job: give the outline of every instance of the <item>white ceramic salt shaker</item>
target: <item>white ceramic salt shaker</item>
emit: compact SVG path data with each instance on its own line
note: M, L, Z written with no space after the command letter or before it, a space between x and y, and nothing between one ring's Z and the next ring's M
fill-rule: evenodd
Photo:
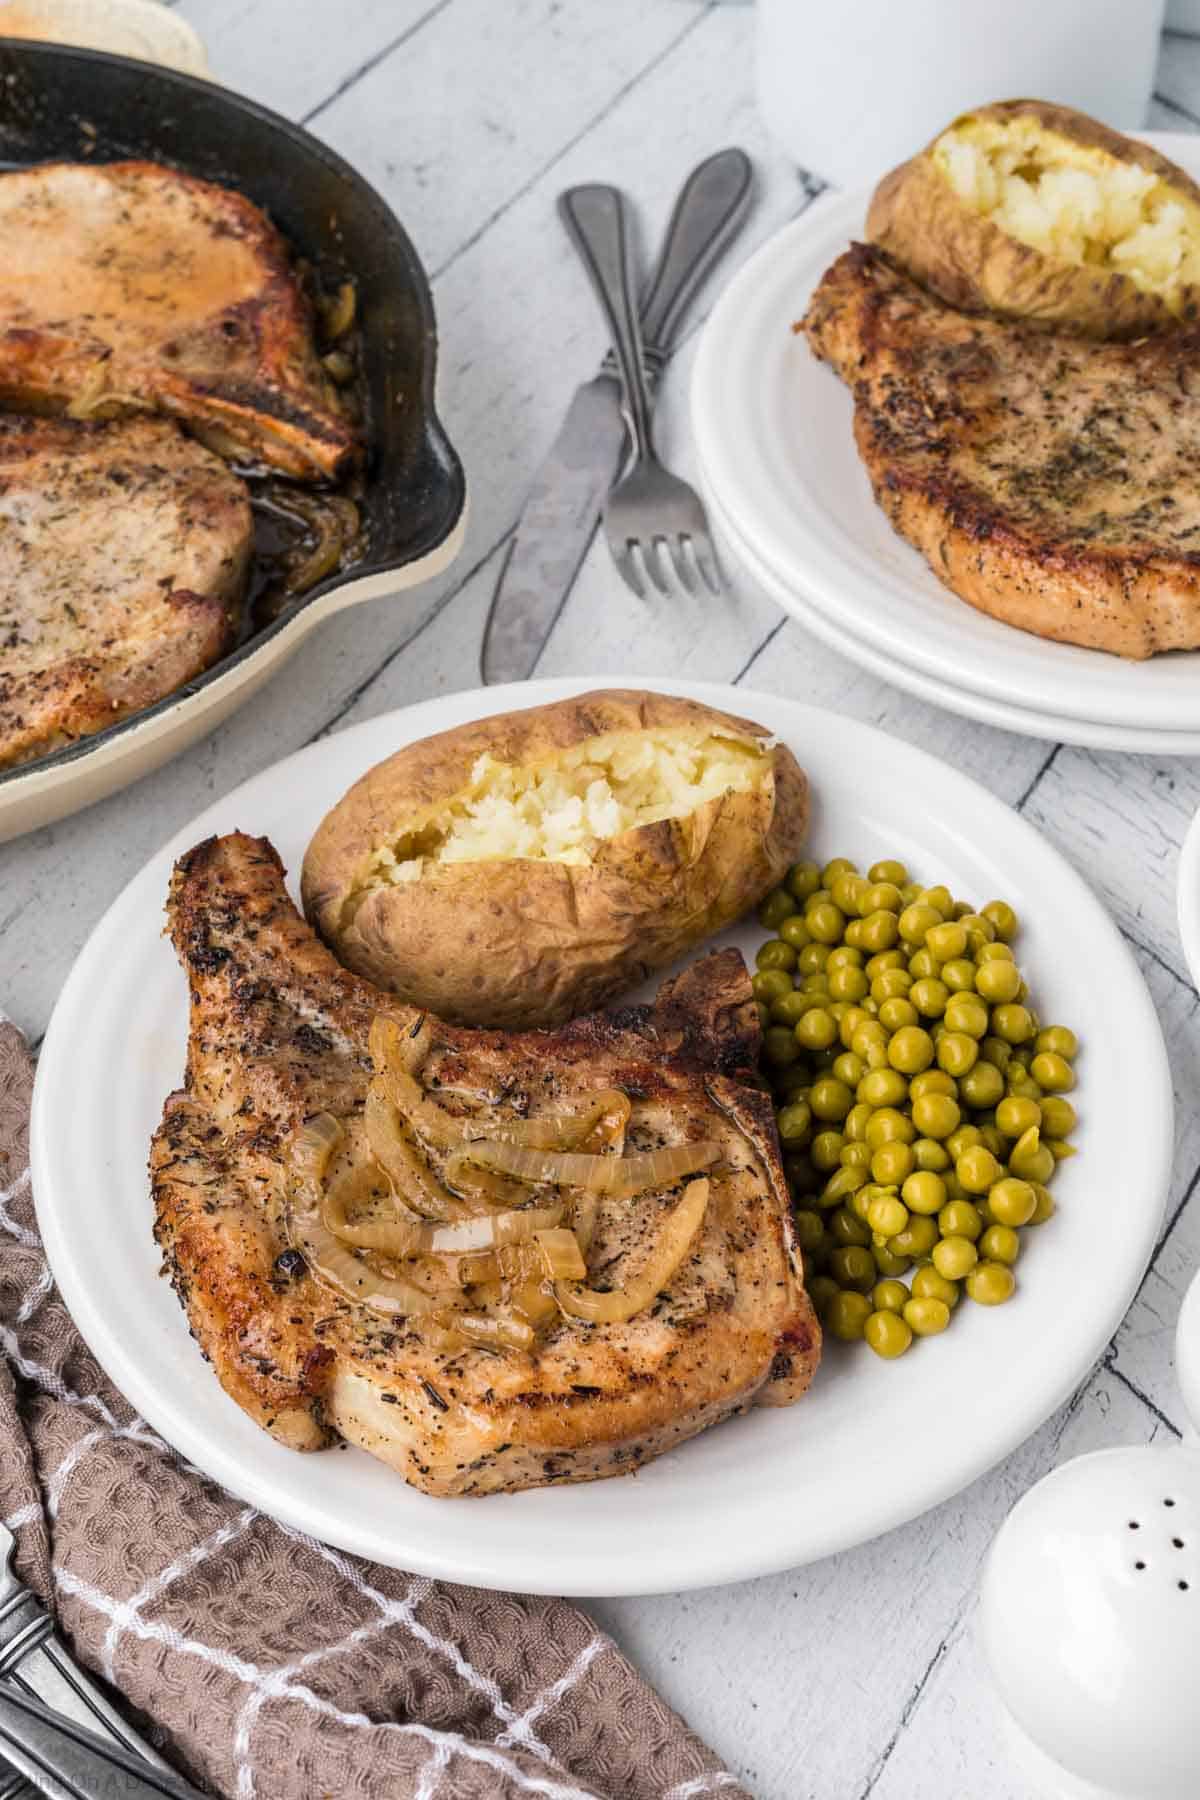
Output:
M1018 1503L996 1538L983 1577L980 1607L982 1643L1008 1716L1012 1751L1034 1794L1049 1800L1196 1800L1200 1793L1200 1444L1193 1433L1181 1446L1128 1446L1086 1455L1053 1471ZM1198 1277L1185 1300L1177 1333L1177 1369L1193 1429L1200 1425L1200 1284Z

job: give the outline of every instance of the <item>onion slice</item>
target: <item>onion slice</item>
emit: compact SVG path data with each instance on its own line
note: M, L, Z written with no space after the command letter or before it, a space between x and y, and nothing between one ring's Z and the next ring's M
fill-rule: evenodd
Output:
M484 1250L525 1242L541 1232L560 1225L566 1207L560 1204L545 1208L527 1208L481 1215L429 1228L425 1248L435 1253L456 1253Z
M410 1137L389 1098L376 1083L372 1081L367 1094L364 1118L367 1135L372 1151L398 1193L413 1210L424 1218L438 1222L472 1216L472 1208L444 1187Z
M531 1182L581 1187L592 1192L627 1198L652 1188L667 1186L712 1164L720 1151L716 1142L706 1140L670 1146L627 1157L535 1150L491 1141L467 1145L465 1155L481 1166Z
M587 1267L574 1232L568 1229L546 1229L536 1232L536 1241L544 1262L546 1275L553 1280L567 1280L578 1281L587 1280Z
M647 1307L668 1284L688 1255L702 1226L708 1200L710 1184L706 1178L689 1184L667 1221L643 1268L628 1286L607 1292L557 1282L554 1293L564 1314L591 1324L625 1323Z

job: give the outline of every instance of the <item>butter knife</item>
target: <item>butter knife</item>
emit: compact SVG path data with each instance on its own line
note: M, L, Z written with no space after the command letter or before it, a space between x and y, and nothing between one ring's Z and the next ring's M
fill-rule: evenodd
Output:
M488 685L529 678L573 583L598 522L603 501L621 465L627 440L620 386L611 354L593 379L577 389L554 442L534 481L493 595L482 649L482 675ZM640 308L648 376L655 381L672 347L682 315L716 261L739 229L749 209L753 178L751 161L741 149L731 148L712 155L690 174L675 204L659 259Z
M163 1767L155 1766L89 1730L85 1730L16 1689L0 1684L0 1749L10 1765L23 1777L31 1790L49 1800L103 1800L107 1796L122 1796L122 1800L204 1800L198 1789Z
M110 1741L162 1771L168 1767L125 1721L95 1683L75 1664L54 1631L52 1620L35 1595L13 1573L10 1560L14 1542L11 1531L0 1526L0 1683L17 1689L86 1729L107 1735Z

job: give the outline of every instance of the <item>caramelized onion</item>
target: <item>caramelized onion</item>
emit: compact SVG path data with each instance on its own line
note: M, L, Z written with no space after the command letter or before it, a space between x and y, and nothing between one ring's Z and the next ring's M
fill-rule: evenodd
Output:
M426 1248L435 1253L450 1253L490 1249L526 1241L543 1231L558 1226L566 1208L560 1204L546 1208L528 1208L483 1215L428 1228Z
M536 1242L544 1262L546 1275L553 1280L578 1281L587 1280L587 1267L574 1231L562 1228L539 1230L536 1234Z
M445 1294L431 1294L400 1278L378 1274L327 1228L316 1213L295 1204L289 1212L288 1224L291 1243L303 1254L313 1276L345 1298L392 1317L408 1316L448 1308Z
M555 1292L559 1306L567 1316L592 1324L625 1323L644 1310L669 1283L688 1255L702 1225L709 1195L709 1180L702 1179L690 1183L668 1219L643 1268L628 1286L608 1292L556 1283Z
M510 1316L462 1312L453 1315L453 1327L468 1341L488 1347L531 1350L536 1342L536 1335L532 1325L527 1319Z
M541 1282L530 1280L514 1285L512 1292L512 1304L518 1315L527 1319L535 1327L545 1324L558 1315L558 1306L553 1294Z
M665 1186L708 1166L718 1157L719 1145L710 1141L674 1145L627 1157L537 1150L486 1140L466 1146L466 1155L483 1167L535 1183L573 1186L622 1198L631 1197L650 1188Z
M439 1222L472 1216L472 1209L442 1185L409 1135L390 1100L374 1081L369 1087L365 1107L364 1121L371 1150L396 1190L411 1209L425 1219Z

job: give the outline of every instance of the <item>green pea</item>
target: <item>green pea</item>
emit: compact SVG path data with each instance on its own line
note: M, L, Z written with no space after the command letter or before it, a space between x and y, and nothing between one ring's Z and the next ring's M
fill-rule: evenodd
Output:
M874 1109L866 1127L866 1140L874 1150L884 1143L896 1141L911 1143L917 1135L913 1120L893 1106L881 1106Z
M1002 900L995 900L987 903L980 909L982 916L988 919L995 928L998 939L1005 943L1010 942L1017 934L1019 927L1017 916L1012 907Z
M870 1170L872 1151L865 1142L851 1142L844 1143L839 1160L840 1166Z
M951 1159L943 1143L927 1137L917 1139L912 1146L918 1171L940 1173L949 1168Z
M912 1121L918 1134L924 1137L939 1139L948 1138L958 1126L961 1119L961 1113L958 1103L948 1095L937 1093L925 1093L912 1102Z
M946 1008L944 1019L946 1030L955 1033L963 1033L978 1040L987 1035L989 1023L987 1006L973 993L958 992L953 994Z
M772 891L761 904L758 911L758 919L766 930L775 931L780 927L783 921L795 912L795 902L792 896L780 887Z
M814 1004L818 1004L814 997L801 991L793 989L770 1002L770 1015L772 1023L793 1027L798 1021Z
M962 1125L946 1139L946 1146L955 1162L967 1150L983 1142L981 1130L973 1124Z
M814 973L819 973L824 971L830 953L829 946L811 940L804 948L798 951L797 960L797 971L801 977L806 977Z
M981 1143L965 1150L956 1158L955 1173L968 1193L981 1194L988 1193L993 1184L1001 1179L1003 1173L1002 1166L988 1149Z
M902 910L903 902L899 888L894 882L869 880L867 889L862 902L864 918L880 912L896 915Z
M1056 1054L1070 1061L1078 1054L1078 1040L1076 1034L1065 1026L1049 1026L1038 1031L1035 1042L1035 1051Z
M785 878L785 885L788 892L802 902L808 899L821 885L820 870L814 861L801 861L791 866Z
M899 970L907 972L907 957L902 949L889 949L871 954L865 964L866 973L873 980L880 975L890 970Z
M912 1258L908 1256L895 1255L888 1246L872 1242L872 1253L878 1271L881 1276L893 1278L901 1276L911 1267Z
M865 1293L840 1289L828 1300L823 1317L825 1328L833 1336L844 1341L854 1341L863 1338L865 1325L872 1312L871 1304Z
M848 918L860 916L860 908L861 896L869 891L870 884L862 877L855 873L844 871L835 876L829 883L832 900Z
M825 999L829 999L829 977L825 969L801 975L799 984L802 991L806 994L820 996Z
M1003 1040L992 1035L987 1035L982 1040L980 1053L981 1059L996 1067L1003 1073L1011 1061L1013 1047Z
M842 1128L847 1140L854 1142L865 1142L867 1125L872 1115L872 1108L862 1103L856 1103L847 1115Z
M779 1026L771 1026L763 1033L763 1054L767 1061L778 1066L785 1065L796 1061L800 1054L800 1047L797 1043L794 1030Z
M827 888L831 888L833 882L839 874L858 874L857 866L852 860L845 857L837 857L828 861L821 867L820 874L822 885Z
M982 1139L985 1146L998 1161L1003 1161L1007 1157L1009 1146L1008 1141L1002 1133L993 1125L985 1124L980 1127Z
M812 1140L809 1153L816 1170L827 1173L840 1166L840 1156L845 1143L842 1133L832 1130L825 1130L818 1133Z
M978 1253L974 1242L965 1236L957 1235L943 1238L932 1247L932 1259L935 1269L948 1280L961 1280L975 1265L978 1259Z
M809 1104L814 1115L825 1122L839 1122L845 1118L854 1103L854 1093L845 1083L832 1076L826 1076L814 1082L810 1094Z
M940 1036L937 1046L937 1060L940 1068L953 1078L965 1077L974 1067L978 1057L978 1045L976 1039L964 1032L948 1029Z
M768 1004L793 990L792 974L777 968L760 969L752 978L751 985L756 998Z
M781 1109L777 1121L780 1138L787 1145L803 1145L811 1135L813 1116L810 1106L804 1101L796 1101Z
M913 1332L908 1322L894 1310L877 1310L869 1315L865 1322L863 1334L867 1343L877 1355L886 1360L893 1360L904 1354L912 1344Z
M882 1144L872 1152L870 1167L873 1180L884 1185L898 1185L906 1180L915 1167L915 1158L911 1146L901 1141L893 1141Z
M1043 1090L1049 1093L1067 1092L1074 1088L1076 1080L1073 1068L1063 1055L1050 1051L1041 1051L1033 1057L1029 1072Z
M954 993L965 993L974 991L976 970L973 962L965 958L960 958L943 964L941 968L941 981Z
M893 1070L903 1075L917 1075L928 1068L934 1057L934 1042L925 1030L913 1023L906 1023L896 1028L888 1046L888 1060ZM907 1003L890 1002L889 1006Z
M832 1277L822 1274L806 1280L807 1289L813 1305L823 1323L827 1321L827 1312L830 1304L841 1291Z
M886 1059L887 1033L883 1026L874 1019L868 1018L864 1024L860 1025L853 1035L850 1048L871 1067L871 1049L883 1050Z
M992 1033L1014 1046L1022 1045L1033 1036L1033 1021L1029 1010L1022 1004L1013 1003L999 1005L994 1009L991 1020Z
M784 943L798 952L808 946L812 940L806 924L801 914L793 914L783 920L779 926L779 937Z
M814 1210L801 1208L794 1215L794 1223L797 1240L801 1248L806 1251L813 1251L825 1242L826 1234L824 1221L820 1213Z
M756 956L756 964L759 969L778 969L790 971L794 969L796 964L796 950L783 941L777 938L769 940L760 946Z
M911 1286L912 1297L920 1299L932 1298L941 1300L951 1311L961 1299L961 1291L956 1283L940 1275L932 1263L922 1265L914 1274Z
M838 1037L837 1022L824 1006L815 1006L805 1012L793 1028L796 1046L813 1051L828 1049Z
M957 1099L957 1085L953 1078L943 1070L931 1068L914 1076L910 1082L910 1097L915 1099L926 1093L941 1093Z
M1005 1094L1005 1086L1002 1074L991 1063L977 1061L960 1079L959 1090L962 1099L972 1108L979 1111L995 1107L1002 1101ZM966 1039L974 1047L974 1040Z
M1040 1103L1041 1118L1039 1123L1048 1135L1057 1139L1065 1139L1076 1129L1078 1122L1077 1113L1071 1102L1056 1095L1047 1095Z
M904 1230L888 1241L887 1247L893 1254L917 1259L929 1256L938 1242L938 1233L936 1221L930 1217L911 1215Z
M908 871L902 862L892 859L885 859L875 863L868 869L868 877L871 882L888 882L901 888L908 880Z
M979 965L976 972L975 987L980 996L992 1004L1010 1003L1016 1000L1021 986L1021 978L1015 964L1011 962L992 960Z
M1020 1240L1017 1230L1009 1226L997 1223L990 1226L984 1232L979 1241L980 1254L983 1259L1011 1265L1016 1261L1020 1251Z
M933 906L921 901L905 907L899 918L899 929L901 937L907 942L919 946L924 945L927 934L931 929L943 923L943 915Z
M869 1250L862 1246L848 1245L836 1249L831 1253L829 1261L830 1271L844 1288L851 1288L865 1293L873 1287L877 1276L874 1260Z
M951 921L933 926L926 932L924 942L931 954L944 964L965 957L968 945L967 933L960 923Z
M890 1033L896 1033L906 1027L916 1026L919 1016L916 1009L906 997L898 996L889 998L885 996L880 1001L874 993L879 1005L878 1021Z
M836 1247L856 1246L867 1248L871 1241L871 1232L867 1225L843 1204L838 1206L832 1213L829 1220L829 1233Z
M940 1018L944 1015L950 995L950 988L940 979L932 976L915 981L909 993L909 999L923 1017L934 1019Z
M1039 1128L1035 1126L1026 1131L1012 1148L1009 1157L1009 1169L1012 1174L1027 1181L1047 1182L1053 1173L1055 1165L1052 1153L1041 1144Z
M870 983L862 969L851 965L843 965L830 969L828 975L828 991L834 999L856 1002L866 997L870 989Z
M950 1307L943 1299L933 1296L918 1296L909 1299L903 1310L902 1320L916 1336L938 1335L948 1327L950 1320Z
M909 1221L908 1210L900 1200L893 1195L883 1194L871 1202L867 1210L867 1222L872 1232L884 1240L891 1239L904 1230Z
M914 980L905 968L888 968L880 971L871 978L871 995L881 1007L885 1001L896 999L907 999Z
M1046 1222L1056 1212L1056 1204L1052 1195L1044 1184L1032 1182L1035 1195L1035 1208L1027 1223L1037 1225Z
M1012 1297L1016 1283L1012 1270L1001 1261L982 1261L966 1275L965 1285L969 1297L977 1303L990 1306L1002 1304Z
M932 1216L940 1213L946 1205L947 1196L945 1184L941 1177L933 1171L920 1170L906 1177L901 1188L901 1198L910 1211L922 1216Z
M958 917L968 937L968 953L977 956L980 949L995 940L995 928L991 921L969 908Z
M859 1168L838 1166L829 1177L819 1196L819 1204L826 1209L845 1201L868 1181L867 1170Z
M963 1236L974 1242L979 1239L984 1229L983 1221L977 1207L967 1200L953 1200L948 1202L938 1215L938 1226L943 1237Z
M901 1073L894 1068L871 1069L859 1084L856 1093L856 1099L877 1108L892 1108L900 1106L907 1097L907 1083Z
M1029 1181L1014 1177L1009 1177L996 1182L989 1191L987 1197L990 1213L997 1224L1013 1227L1019 1227L1031 1221L1037 1207L1037 1197L1034 1187Z
M934 979L940 978L940 965L928 950L923 947L910 956L908 968L915 980Z
M909 1288L902 1282L894 1278L878 1281L870 1294L875 1310L900 1314L909 1297Z

